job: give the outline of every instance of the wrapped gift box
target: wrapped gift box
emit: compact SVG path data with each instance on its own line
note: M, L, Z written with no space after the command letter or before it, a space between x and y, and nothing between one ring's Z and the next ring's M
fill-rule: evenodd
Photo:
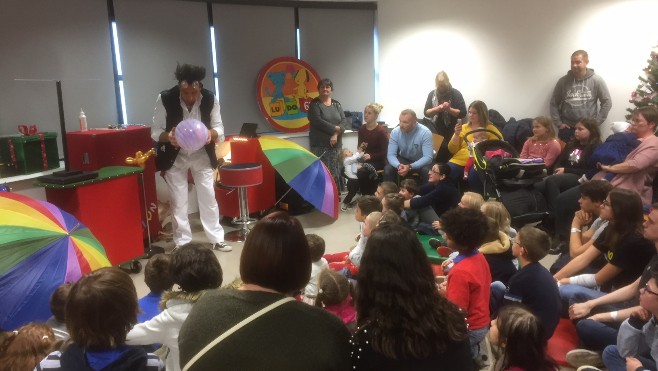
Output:
M19 135L0 137L0 161L10 168L14 168L17 174L29 174L57 168L60 166L57 142L57 133L53 132L40 133L43 134L43 141L40 135Z

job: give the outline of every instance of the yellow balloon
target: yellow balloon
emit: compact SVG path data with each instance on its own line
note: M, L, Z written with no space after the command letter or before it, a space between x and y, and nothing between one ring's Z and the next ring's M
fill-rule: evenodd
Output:
M154 149L150 149L149 151L144 154L142 151L137 151L134 158L132 157L128 157L125 159L125 163L129 165L136 165L142 168L142 169L146 167L146 162L151 156L155 154L155 150Z

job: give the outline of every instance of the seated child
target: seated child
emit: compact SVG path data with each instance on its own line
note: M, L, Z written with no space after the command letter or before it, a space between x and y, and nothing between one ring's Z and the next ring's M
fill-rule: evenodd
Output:
M46 325L50 326L53 330L56 339L64 341L69 339L69 334L66 326L65 307L66 303L72 284L70 283L64 283L55 290L51 296L50 301L50 308L53 315L46 321Z
M539 261L547 255L550 244L550 239L547 233L531 226L522 227L515 239L512 249L514 255L520 262L521 268L509 281L508 286L498 281L491 284L491 307L492 313L497 312L501 307L511 303L521 303L528 307L540 320L545 330L545 341L552 336L560 318L560 295L555 281L550 273Z
M511 217L508 211L502 202L496 201L488 201L481 203L480 209L485 215L494 219L497 223L500 228L500 231L512 239L516 236L516 230L511 227Z
M472 134L472 141L468 143L468 148L469 156L464 167L464 174L463 179L466 180L468 179L468 175L470 170L473 166L474 162L474 149L476 144L483 141L487 140L487 132L477 132Z
M393 182L389 181L383 181L377 188L375 195L380 201L382 200L385 194L392 193L399 193L399 188L397 184Z
M481 194L474 192L465 192L462 196L459 203L458 203L457 207L462 208L468 208L480 210L484 202L484 198ZM441 225L440 220L436 220L432 224L433 229L437 230L441 230Z
M379 221L377 224L377 226L385 224L398 224L402 222L402 220L399 215L395 214L396 213L390 210L386 210L381 213L381 216Z
M316 300L315 305L324 309L338 316L348 328L352 334L356 331L356 311L352 302L352 297L353 287L346 277L332 270L326 269L321 272L318 279L318 283L319 291Z
M376 225L381 215L382 205L380 201L374 196L363 196L357 201L357 205L355 213L355 218L360 224L360 232L357 236L357 245L349 251L335 254L328 254L324 256L332 270L340 271L347 267L352 277L356 276L360 262L367 239L371 231ZM366 223L367 216L376 211L379 213L371 217L369 222Z
M313 305L318 292L318 277L321 272L329 267L327 260L323 257L325 250L325 242L323 238L315 234L307 234L306 237L310 250L312 263L311 266L311 275L309 281L304 290L303 301L309 304Z
M167 254L155 254L148 260L144 269L144 279L145 283L150 290L149 294L139 300L140 312L138 315L138 323L146 322L161 312L159 305L163 292L172 288L173 284L170 272L171 255Z
M193 305L202 297L206 290L214 289L220 287L223 277L221 266L214 252L201 244L192 242L182 246L171 257L171 277L174 283L179 286L181 291L166 291L163 295L161 306L163 311L148 321L135 325L126 336L126 343L132 345L146 345L157 343L167 346L169 350L166 360L167 370L180 370L178 339L180 328L192 309Z
M557 159L562 149L560 144L556 138L555 126L549 117L543 116L535 118L532 123L533 136L527 139L523 146L520 156L521 159L532 159L540 162L543 161L546 167L550 172L554 163Z
M439 286L439 290L448 299L464 311L467 321L471 353L474 358L479 354L479 344L487 334L490 318L489 306L491 278L488 263L478 249L484 239L486 231L478 227L486 224L487 220L480 210L461 208L456 208L446 212L442 219L442 227L446 235L446 241L449 248L458 253L453 266L448 273L446 281Z
M490 269L492 281L499 281L506 285L511 277L517 272L510 243L510 238L500 230L497 222L492 218L487 216L487 231L483 242L479 249L486 259Z
M402 180L400 184L400 189L399 194L402 196L403 200L409 200L415 197L418 197L419 188L415 180L411 178L407 178ZM404 210L405 219L409 225L413 228L417 228L420 221L420 216L418 211L410 209Z
M341 208L342 211L346 211L350 206L352 200L359 190L360 189L357 175L357 171L362 167L359 161L364 156L365 143L362 143L357 150L357 153L353 153L349 148L343 148L339 155L339 159L342 163L344 168L344 173L348 182L346 184L348 192L343 201Z
M29 323L12 332L8 332L6 337L0 343L0 369L10 371L33 370L39 363L44 358L52 351L58 348L61 343L56 337L53 331L48 325L40 323Z
M610 370L655 370L658 366L658 339L656 335L658 327L658 270L654 267L651 272L652 277L644 287L640 288L640 308L631 314L630 318L624 321L620 327L616 345L608 345L603 352L603 361L606 367Z
M546 354L547 340L542 324L535 315L520 305L510 305L503 308L497 318L491 321L491 327L489 338L491 344L499 346L502 350L501 369L508 371L535 370L540 371L557 371L558 367L550 357Z
M401 220L406 227L413 229L411 224L415 222L406 212L404 208L404 199L402 195L398 193L390 193L385 195L382 201L382 210L385 211L390 210L400 216Z
M127 273L116 267L106 267L94 271L84 276L72 285L65 309L65 314L71 342L63 350L52 351L34 370L91 370L90 365L95 365L96 369L111 370L164 370L164 365L156 355L147 353L143 348L126 346L125 339L128 332L137 321L138 305L137 294L133 281Z

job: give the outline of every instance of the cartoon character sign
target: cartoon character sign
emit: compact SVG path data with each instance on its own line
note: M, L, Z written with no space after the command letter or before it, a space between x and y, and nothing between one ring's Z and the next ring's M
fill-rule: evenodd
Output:
M257 97L260 109L273 127L284 132L302 132L308 130L309 124L307 113L309 105L313 98L318 97L317 85L320 79L319 75L310 65L303 61L292 57L281 57L271 61L260 71L257 81Z

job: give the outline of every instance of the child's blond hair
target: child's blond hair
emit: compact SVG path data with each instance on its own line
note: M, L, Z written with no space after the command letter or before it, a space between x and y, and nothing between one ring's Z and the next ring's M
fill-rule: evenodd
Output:
M511 217L508 211L502 203L498 201L485 201L481 207L481 211L487 216L495 220L502 231L508 234L510 230L511 226Z
M477 193L473 192L465 192L462 197L462 202L461 200L462 207L472 209L477 209L479 210L484 202L483 196Z

